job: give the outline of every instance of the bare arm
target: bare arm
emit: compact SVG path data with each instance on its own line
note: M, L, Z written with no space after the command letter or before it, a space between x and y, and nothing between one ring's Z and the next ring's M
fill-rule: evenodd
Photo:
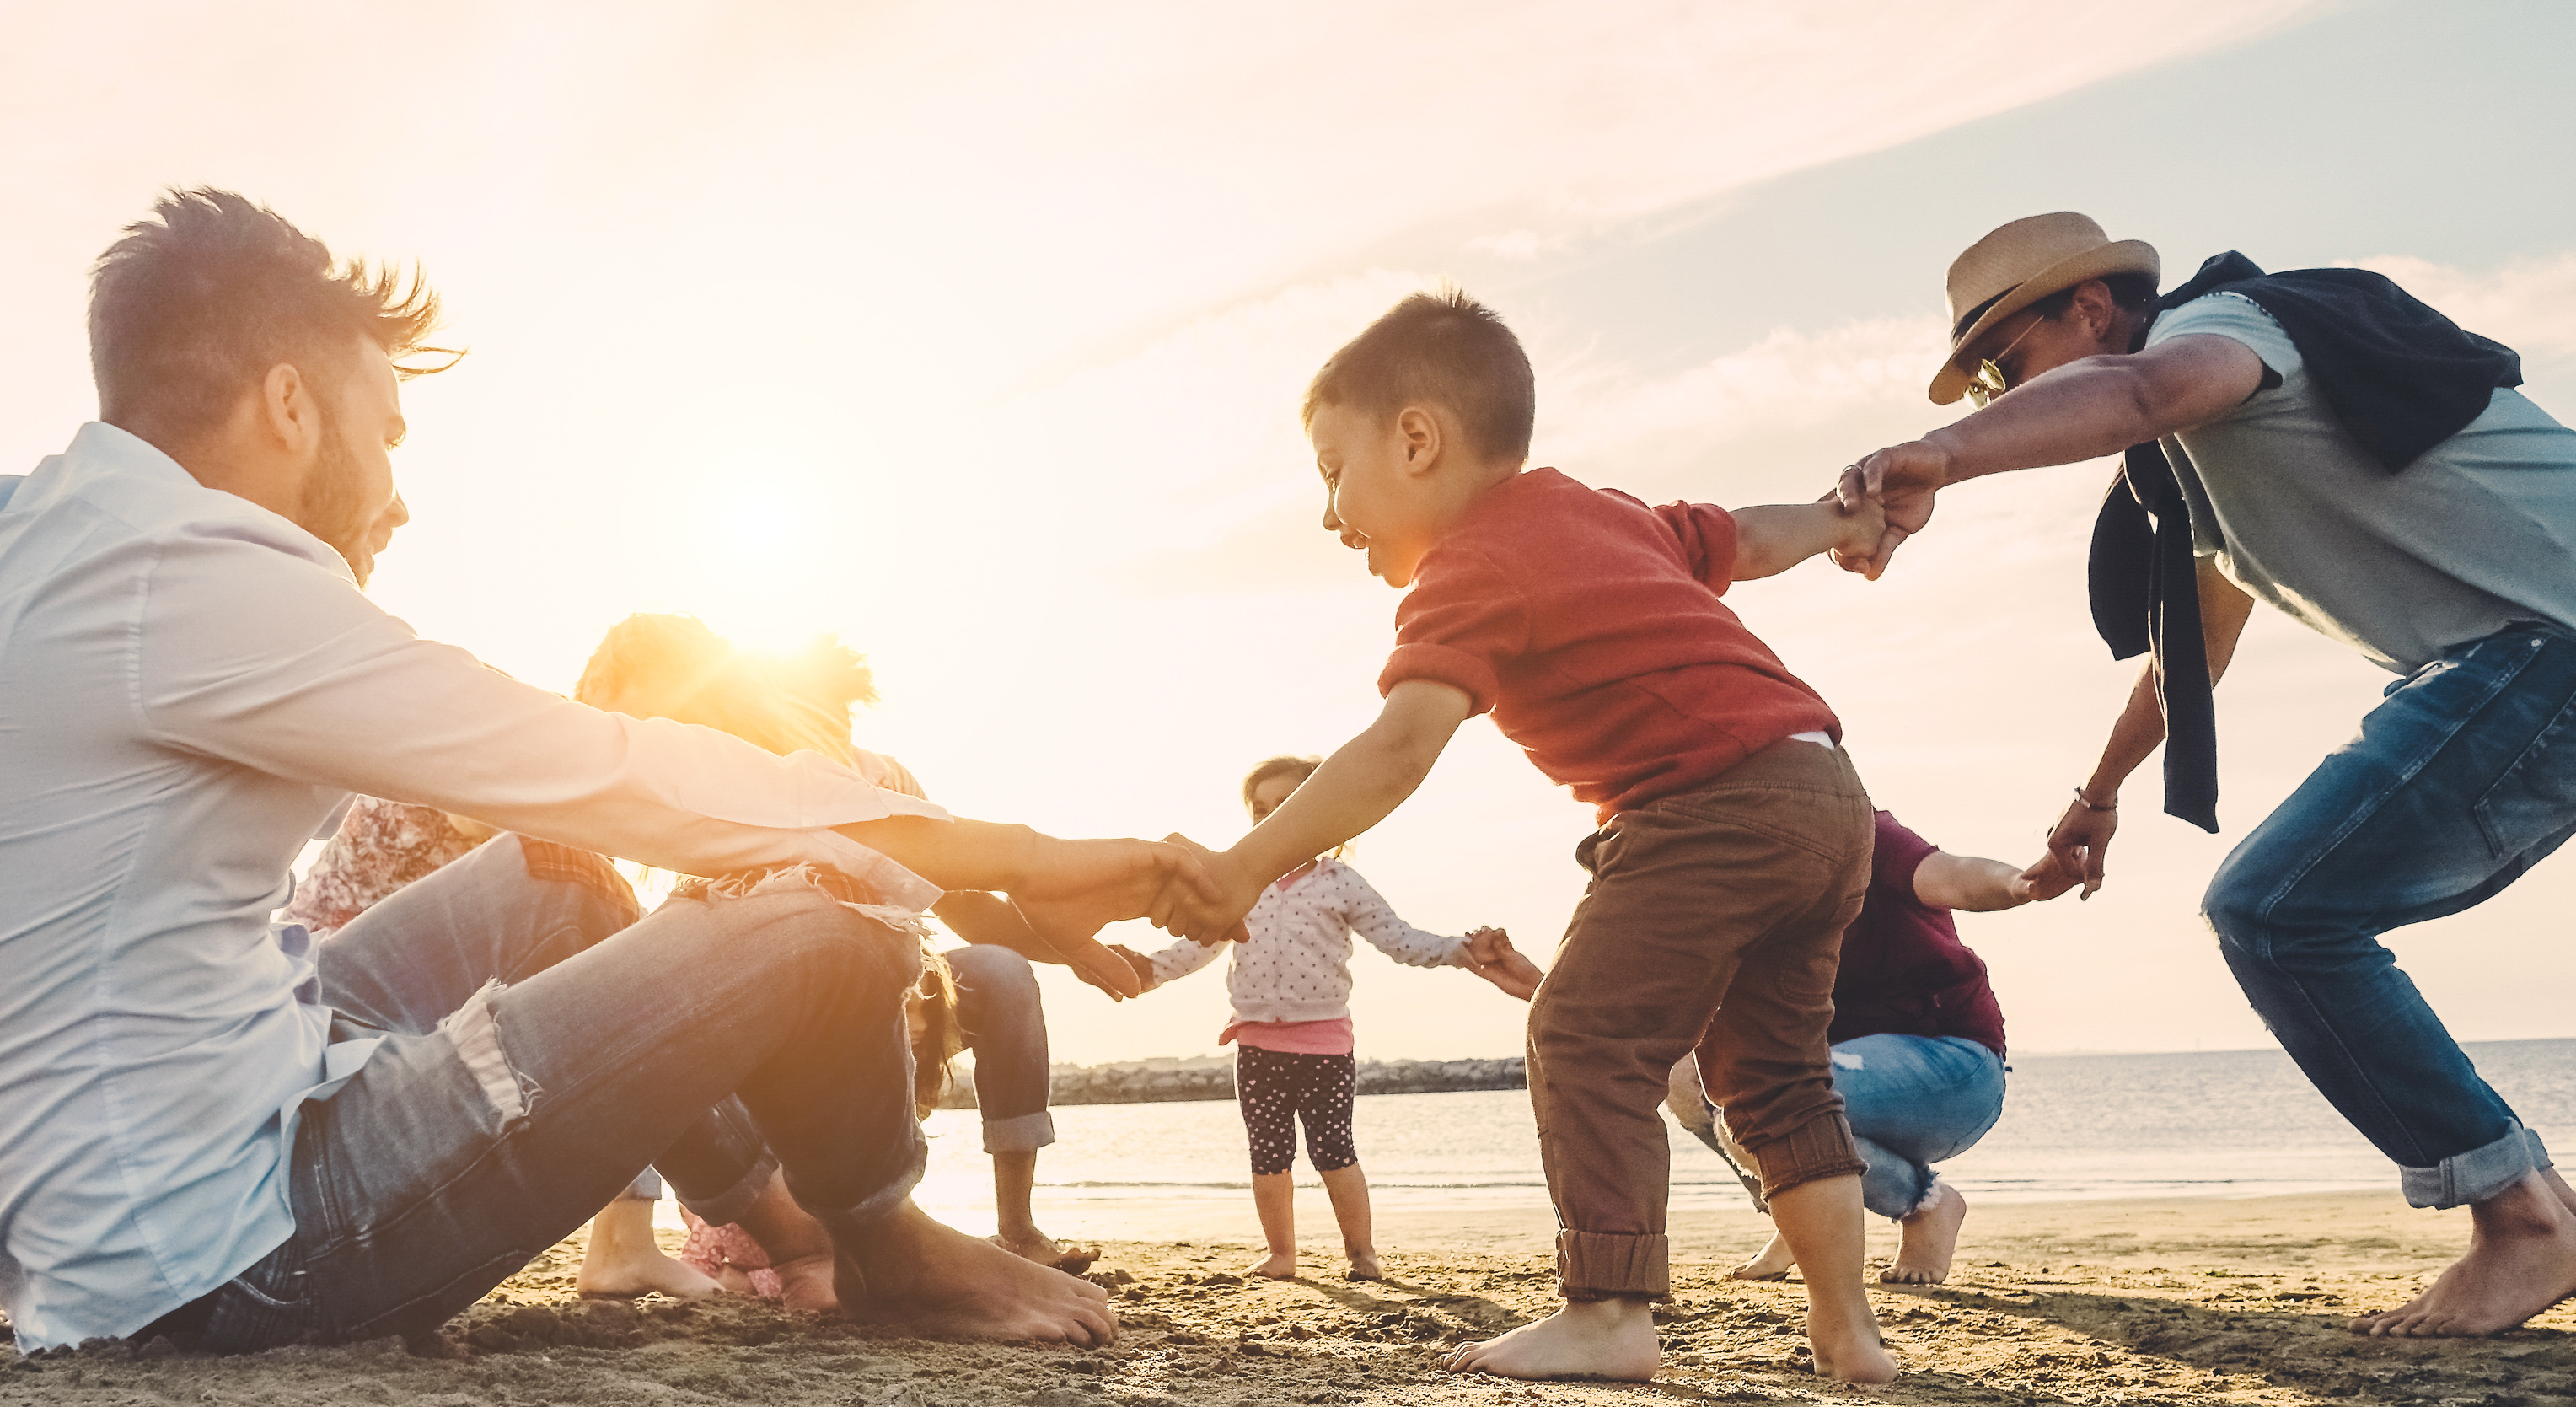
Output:
M952 890L933 906L932 912L965 943L1002 946L1043 961L1055 960L1051 949L1034 932L1008 901L991 892L978 890Z
M1979 912L1998 911L2016 907L2034 897L2028 893L2016 891L2022 868L1999 861L1936 851L1925 857L1914 873L1913 887L1918 901L1933 908Z
M1866 495L1879 497L1886 506L1888 525L1877 550L1866 554L1837 553L1844 567L1877 577L1897 546L1928 523L1936 493L1950 484L2001 472L2087 461L2207 422L2229 411L2261 388L2264 366L2257 354L2232 338L2203 334L2176 337L2141 353L2084 358L2030 379L1984 409L1913 441L1879 450L1845 471L1839 494L1846 506Z
M1452 685L1416 678L1395 684L1372 726L1337 750L1277 808L1229 851L1204 857L1222 902L1197 902L1179 890L1169 891L1151 915L1158 925L1193 938L1217 937L1233 929L1258 899L1262 888L1290 870L1374 826L1413 793L1473 707L1471 696Z
M1846 555L1871 550L1883 534L1884 515L1876 501L1865 498L1848 507L1831 498L1810 504L1752 506L1729 511L1736 524L1737 544L1731 575L1735 581L1755 580L1779 574L1809 558L1829 551Z
M2094 769L2084 783L2081 798L2071 801L2048 838L2051 856L2065 873L2082 875L2087 899L2104 883L2104 855L2119 822L2116 806L2121 785L2164 741L2165 729L2158 701L2152 661L2143 667ZM2203 558L2195 566L2204 642L2213 686L2225 675L2253 606L2252 598L2217 571L2212 559Z

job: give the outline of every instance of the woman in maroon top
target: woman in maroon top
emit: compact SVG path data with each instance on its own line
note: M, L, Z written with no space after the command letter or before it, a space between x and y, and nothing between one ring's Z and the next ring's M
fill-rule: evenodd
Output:
M1833 996L1836 1013L1830 1029L1834 1086L1845 1102L1857 1146L1870 1166L1862 1181L1865 1207L1900 1223L1900 1251L1881 1281L1930 1284L1945 1280L1966 1210L1965 1198L1929 1166L1971 1148L2000 1116L2005 1088L2003 1019L1980 958L1958 938L1952 910L1995 911L2055 897L2075 884L2046 859L2026 871L2000 861L1947 854L1879 810L1871 881L1862 912L1845 933ZM1675 1101L1687 1127L1742 1166L1742 1155L1721 1146L1724 1131L1703 1098ZM1795 1259L1776 1233L1761 1253L1732 1272L1741 1279L1782 1279Z

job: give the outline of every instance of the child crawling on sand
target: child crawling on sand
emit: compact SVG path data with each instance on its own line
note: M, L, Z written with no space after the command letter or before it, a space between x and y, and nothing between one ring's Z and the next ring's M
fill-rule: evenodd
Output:
M1225 933L1279 876L1380 821L1413 792L1463 721L1484 712L1551 777L1597 808L1599 828L1576 852L1593 877L1530 1012L1528 1080L1558 1221L1561 1310L1547 1319L1453 1352L1450 1367L1527 1378L1650 1379L1659 1361L1651 1304L1671 1294L1665 1221L1669 1152L1658 1108L1669 1067L1709 1032L1712 1084L1739 1142L1757 1157L1776 1222L1806 1272L1816 1372L1845 1381L1884 1382L1895 1376L1862 1287L1863 1231L1859 1158L1831 1079L1827 1035L1838 944L1868 885L1873 809L1838 739L1838 719L1719 599L1734 581L1769 576L1823 551L1875 547L1883 517L1871 502L1726 509L1680 502L1659 508L1525 464L1534 416L1534 378L1519 342L1490 309L1450 291L1407 298L1332 357L1310 383L1303 415L1329 497L1323 521L1389 585L1412 588L1397 610L1397 645L1380 677L1384 711L1227 854L1207 858L1223 904L1167 892L1154 917L1195 937Z
M1356 932L1388 956L1409 966L1478 968L1469 959L1470 940L1487 935L1508 944L1501 929L1479 929L1463 939L1429 933L1406 924L1364 879L1336 854L1309 858L1268 887L1246 915L1246 935L1234 948L1227 978L1233 1013L1218 1042L1238 1044L1236 1089L1250 1147L1254 1198L1268 1253L1249 1273L1273 1279L1293 1279L1297 1272L1292 1179L1297 1125L1304 1125L1309 1160L1325 1184L1341 1232L1351 1280L1382 1278L1373 1243L1368 1188L1354 1144L1355 1034L1349 1007L1351 935ZM1320 765L1321 759L1282 756L1259 763L1244 779L1243 800L1256 824L1272 812ZM1149 957L1129 954L1148 990L1208 965L1220 944L1184 939Z

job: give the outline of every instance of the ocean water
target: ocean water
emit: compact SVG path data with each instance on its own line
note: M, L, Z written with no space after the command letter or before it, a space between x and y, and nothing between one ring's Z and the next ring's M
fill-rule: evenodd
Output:
M2340 1119L2280 1051L2015 1057L2004 1115L1976 1148L1940 1167L1972 1198L2015 1201L2182 1196L2242 1197L2304 1191L2395 1186L2390 1163ZM1060 1141L1041 1154L1037 1200L1043 1224L1049 1209L1107 1211L1120 1202L1247 1202L1248 1168L1240 1119L1232 1102L1075 1106L1054 1111ZM1372 1096L1358 1100L1354 1138L1381 1208L1543 1207L1547 1200L1525 1091ZM2530 1125L2576 1154L2576 1039L2470 1045L2478 1069ZM920 1201L967 1226L991 1221L990 1170L973 1110L941 1111L927 1124L932 1151ZM1672 1184L1675 1209L1741 1208L1748 1204L1730 1170L1691 1136L1674 1126ZM1316 1182L1300 1156L1299 1182Z

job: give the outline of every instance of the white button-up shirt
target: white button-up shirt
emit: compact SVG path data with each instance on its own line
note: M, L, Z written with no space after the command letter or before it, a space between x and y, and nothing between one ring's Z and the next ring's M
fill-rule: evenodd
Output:
M426 641L367 600L336 551L279 515L198 482L166 455L124 430L93 422L0 501L0 1294L22 1350L129 1332L225 1283L292 1234L282 1138L304 1093L325 1080L329 1012L314 1003L301 929L271 930L297 854L359 792L463 812L499 826L693 875L807 862L838 868L886 905L919 910L940 892L898 864L825 828L898 814L947 815L810 752L782 758L713 730L606 713L513 681L458 649ZM342 1076L360 1051L344 1046L327 1075Z

